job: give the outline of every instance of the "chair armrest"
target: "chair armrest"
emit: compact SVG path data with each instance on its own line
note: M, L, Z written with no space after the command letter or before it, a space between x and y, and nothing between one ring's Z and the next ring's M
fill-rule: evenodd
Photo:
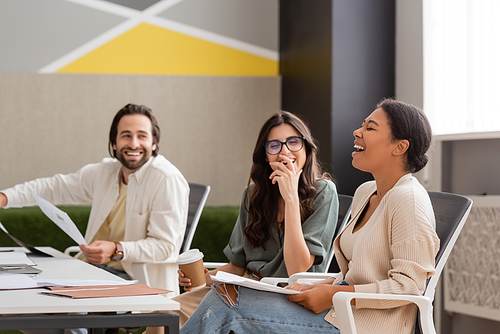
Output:
M219 268L227 264L228 263L220 262L203 262L204 268L210 269L214 269Z
M71 246L69 247L64 250L64 254L71 256L71 253L77 253L81 251L79 247L80 246Z
M332 299L333 303L342 334L355 334L357 333L353 316L351 304L351 300L356 298L367 299L402 300L412 302L416 304L420 311L420 317L423 334L436 334L433 322L432 308L432 301L428 296L406 295L368 293L344 292L337 292Z
M332 273L324 273L304 272L300 272L302 273L297 273L290 276L287 283L292 284L298 282L315 282L315 281L327 279L336 274Z
M275 286L276 286L280 283L288 283L288 278L284 277L264 277L259 281L265 283Z
M329 273L320 273L302 272L291 275L289 278L277 277L265 277L260 280L260 282L270 284L275 286L280 283L285 283L292 284L298 282L302 283L306 282L309 283L329 278L335 274Z

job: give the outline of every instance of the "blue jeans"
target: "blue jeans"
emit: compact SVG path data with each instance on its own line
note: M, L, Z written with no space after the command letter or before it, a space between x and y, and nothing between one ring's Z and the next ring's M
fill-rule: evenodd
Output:
M180 334L192 333L223 334L232 333L285 333L289 334L316 333L340 334L339 330L323 319L328 311L317 314L287 299L286 295L249 289L240 286L236 306L232 307L219 294L213 286L211 291L207 294L195 312L181 329Z

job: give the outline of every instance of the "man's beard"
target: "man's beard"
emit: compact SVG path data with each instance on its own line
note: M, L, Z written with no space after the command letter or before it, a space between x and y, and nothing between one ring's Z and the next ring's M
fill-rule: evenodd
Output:
M136 171L137 170L145 164L149 159L151 155L150 155L145 154L148 152L142 152L144 153L139 161L129 161L124 158L124 154L120 152L117 152L117 158L121 163L124 167L132 171Z

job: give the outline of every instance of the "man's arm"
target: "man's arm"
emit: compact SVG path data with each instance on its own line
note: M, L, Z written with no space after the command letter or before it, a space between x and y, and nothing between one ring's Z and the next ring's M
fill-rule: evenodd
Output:
M40 178L19 184L7 189L3 189L2 193L7 197L0 200L1 207L21 207L38 205L31 193L34 193L55 205L66 204L89 204L92 200L92 180L97 173L98 164L91 164L85 166L76 172L69 174L57 174L51 177Z
M8 200L5 194L4 193L0 193L0 208L1 208L7 205L8 201Z

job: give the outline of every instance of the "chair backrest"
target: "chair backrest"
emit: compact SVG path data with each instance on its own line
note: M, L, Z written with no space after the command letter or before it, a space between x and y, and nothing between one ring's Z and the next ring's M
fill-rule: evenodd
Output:
M435 216L436 224L436 232L440 240L440 247L435 260L436 273L428 280L426 290L424 294L434 300L434 294L436 286L447 260L469 214L472 206L472 200L466 197L460 195L442 192L431 192L430 190L429 194L432 204Z
M191 245L199 220L208 196L210 191L210 186L193 183L189 183L190 192L189 197L189 205L185 236L181 247L180 254L190 249Z
M343 230L350 218L351 212L351 208L353 197L349 195L338 194L339 201L338 220L336 228L329 253L326 260L325 272L336 273L340 271L338 266L337 261L333 261L334 253L333 242L340 232Z
M434 300L435 289L447 260L469 214L472 206L472 200L466 197L460 195L442 192L434 192L428 191L433 208L436 222L436 232L440 240L440 248L435 259L435 267L436 271L434 275L428 279L426 288L424 295ZM421 326L420 316L420 312L418 312L414 329L414 334L419 334L423 333Z

